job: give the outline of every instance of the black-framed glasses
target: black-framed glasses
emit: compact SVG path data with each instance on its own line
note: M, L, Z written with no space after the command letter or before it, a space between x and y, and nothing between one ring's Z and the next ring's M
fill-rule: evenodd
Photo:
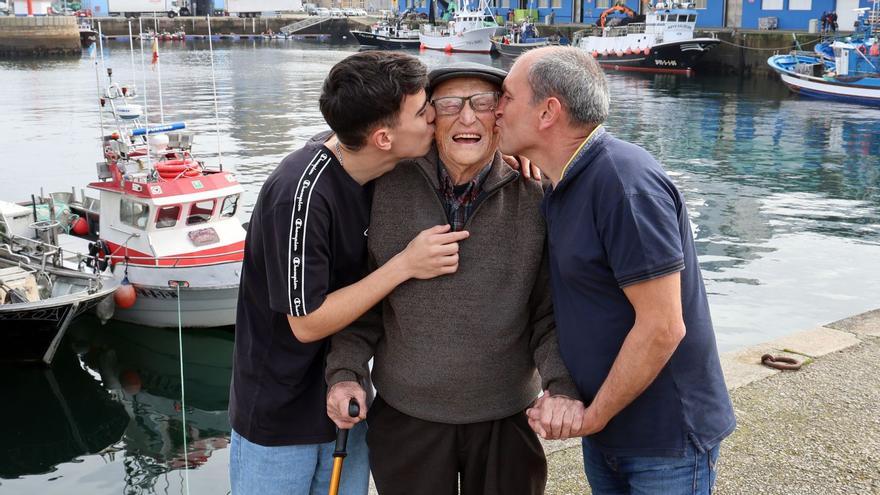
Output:
M464 107L466 100L475 112L486 112L493 111L497 108L500 92L483 92L464 97L451 96L435 98L430 101L434 107L438 115L447 116L458 115Z

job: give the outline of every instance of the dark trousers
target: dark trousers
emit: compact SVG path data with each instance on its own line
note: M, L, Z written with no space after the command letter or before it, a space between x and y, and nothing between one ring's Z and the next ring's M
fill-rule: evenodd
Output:
M500 420L458 425L425 421L407 415L391 407L378 396L368 412L368 427L367 439L372 474L380 495L457 495L460 477L461 495L543 495L547 475L546 459L540 442L529 426L524 411Z

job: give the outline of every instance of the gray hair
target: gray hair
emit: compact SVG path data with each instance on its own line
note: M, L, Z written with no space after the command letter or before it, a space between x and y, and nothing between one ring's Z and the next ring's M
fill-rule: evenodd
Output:
M604 73L598 63L586 51L572 47L554 47L543 52L541 57L535 59L528 72L528 79L533 95L532 103L536 104L549 97L555 97L560 101L573 124L592 125L602 124L608 117L610 102L607 82Z

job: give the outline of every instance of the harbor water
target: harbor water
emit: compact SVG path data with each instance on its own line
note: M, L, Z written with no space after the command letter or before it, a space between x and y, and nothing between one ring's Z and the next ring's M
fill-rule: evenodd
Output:
M880 279L880 114L873 108L797 98L776 79L610 73L613 108L607 126L613 134L643 146L659 159L687 199L720 350L733 350L877 307ZM51 369L9 368L0 375L7 406L0 413L0 494L184 494L187 474L191 493L227 493L227 477L229 424L226 413L233 329L184 331L186 404L181 404L177 332L113 323L104 326L86 316L74 323ZM111 42L97 58L0 62L0 200L24 200L41 191L80 189L95 178L100 123L96 72L112 66L114 80L146 90L150 121L185 121L197 134L194 153L235 172L246 191L240 216L246 221L263 181L285 155L325 128L316 103L328 68L356 49L352 46L276 40L217 44L214 54L218 114L215 118L210 52L203 43L162 42L159 66L150 65L150 53L130 52L128 42ZM431 67L463 59L504 67L510 62L488 56L423 52L418 55ZM181 411L186 409L189 453L184 457Z

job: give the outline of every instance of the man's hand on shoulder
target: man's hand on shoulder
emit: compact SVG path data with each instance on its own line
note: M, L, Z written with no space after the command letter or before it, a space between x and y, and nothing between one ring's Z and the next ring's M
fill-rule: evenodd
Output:
M450 225L438 225L420 232L396 258L402 263L405 271L409 278L428 279L447 274L457 272L459 257L459 242L470 236L467 231L450 232Z
M541 182L541 170L527 158L524 156L517 156L503 155L502 153L501 157L511 168L520 172L523 179L526 180L531 179L539 183Z
M551 395L546 390L544 395L539 398L534 405L526 411L529 420L529 424L538 435L547 440L563 439L577 436L582 427L584 421L585 409L582 402L562 395Z
M352 381L346 381L334 384L330 389L327 398L327 413L330 418L336 425L339 429L350 429L360 421L366 419L367 410L366 399L366 393L359 383ZM360 408L360 413L358 417L349 417L348 410L349 403L352 398L356 400Z

